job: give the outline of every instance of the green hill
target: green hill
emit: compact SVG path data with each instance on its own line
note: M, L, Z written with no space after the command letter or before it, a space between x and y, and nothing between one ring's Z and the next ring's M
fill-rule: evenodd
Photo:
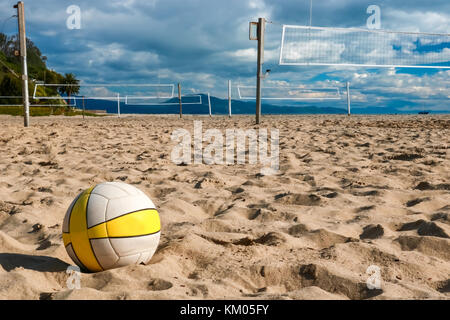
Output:
M21 96L22 89L20 77L21 71L21 64L20 57L15 55L15 52L19 50L17 36L10 36L0 33L0 96ZM29 91L31 96L34 91L35 81L41 81L47 83L62 83L64 76L47 68L46 63L47 59L29 38L27 41L27 56L29 80ZM39 86L37 96L58 96L58 90L55 86L51 88ZM52 104L59 105L64 104L64 100L47 100L44 102L30 100L32 104ZM0 99L0 105L12 104L21 104L21 99Z

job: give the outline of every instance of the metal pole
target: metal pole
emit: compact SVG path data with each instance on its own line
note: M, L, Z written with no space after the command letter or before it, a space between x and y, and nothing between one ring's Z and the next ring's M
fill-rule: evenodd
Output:
M20 53L22 65L22 93L24 112L24 126L27 127L29 126L30 106L29 100L28 81L27 58L26 42L25 19L24 4L21 0L13 7L17 9L18 23L19 35L20 49Z
M83 95L82 100L83 114L83 120L85 117L85 98Z
M211 103L210 94L208 91L208 100L209 112L209 116L212 117L212 112Z
M118 114L119 119L121 115L120 112L120 93L118 93L117 96L118 113Z
M256 124L260 124L261 110L261 90L262 70L262 66L264 62L264 44L265 22L265 18L259 18L258 23L257 33L258 37L258 46L257 69L257 85L256 100Z
M228 106L229 116L231 119L232 114L231 105L231 80L229 80L228 83Z
M350 88L350 84L351 83L347 82L347 96L348 112L348 116L352 115L351 114L351 105Z
M178 96L180 108L180 118L182 118L182 104L181 89L181 85L182 84L178 83Z

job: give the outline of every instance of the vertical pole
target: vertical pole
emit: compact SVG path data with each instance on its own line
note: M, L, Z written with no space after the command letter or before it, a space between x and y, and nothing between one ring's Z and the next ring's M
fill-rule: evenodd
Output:
M121 117L120 108L120 93L118 93L117 96L117 101L118 111L118 115L119 119Z
M181 85L182 84L178 83L178 95L180 110L180 118L182 118L182 104L181 89Z
M231 80L229 80L228 83L228 109L229 117L230 119L232 115L231 104Z
M208 100L209 112L209 116L212 117L212 112L211 103L210 94L208 91Z
M347 82L347 102L348 112L348 116L352 115L351 114L351 103L350 88L350 84L351 83Z
M83 120L85 117L85 98L83 95L82 100L83 114Z
M30 114L29 105L28 76L27 63L26 37L25 24L25 19L24 4L21 0L13 7L17 9L18 23L19 35L20 49L20 53L22 65L22 93L24 112L24 126L27 127L29 126L29 118Z
M256 99L256 124L260 124L261 110L261 90L262 70L262 66L264 62L264 44L265 22L265 18L259 18L258 23L257 33L258 37L258 46L257 69L257 83L256 88L257 86Z

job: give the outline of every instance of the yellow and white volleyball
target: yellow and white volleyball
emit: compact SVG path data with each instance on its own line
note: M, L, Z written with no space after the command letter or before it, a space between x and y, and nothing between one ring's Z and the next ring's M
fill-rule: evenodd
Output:
M140 190L133 186L120 182L105 182L84 191L72 202L66 213L63 224L63 242L69 256L81 269L92 272L96 272L120 267L132 264L147 263L156 251L160 237L160 218L155 206L150 198Z

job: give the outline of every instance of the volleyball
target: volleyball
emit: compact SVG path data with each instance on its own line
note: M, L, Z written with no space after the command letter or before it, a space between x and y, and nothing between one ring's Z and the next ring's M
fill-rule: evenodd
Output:
M155 206L150 198L140 190L133 186L120 182L108 182L99 184L80 193L71 204L66 213L63 223L63 242L69 256L83 271L96 272L116 268L132 264L147 263L156 251L160 237L160 218Z

